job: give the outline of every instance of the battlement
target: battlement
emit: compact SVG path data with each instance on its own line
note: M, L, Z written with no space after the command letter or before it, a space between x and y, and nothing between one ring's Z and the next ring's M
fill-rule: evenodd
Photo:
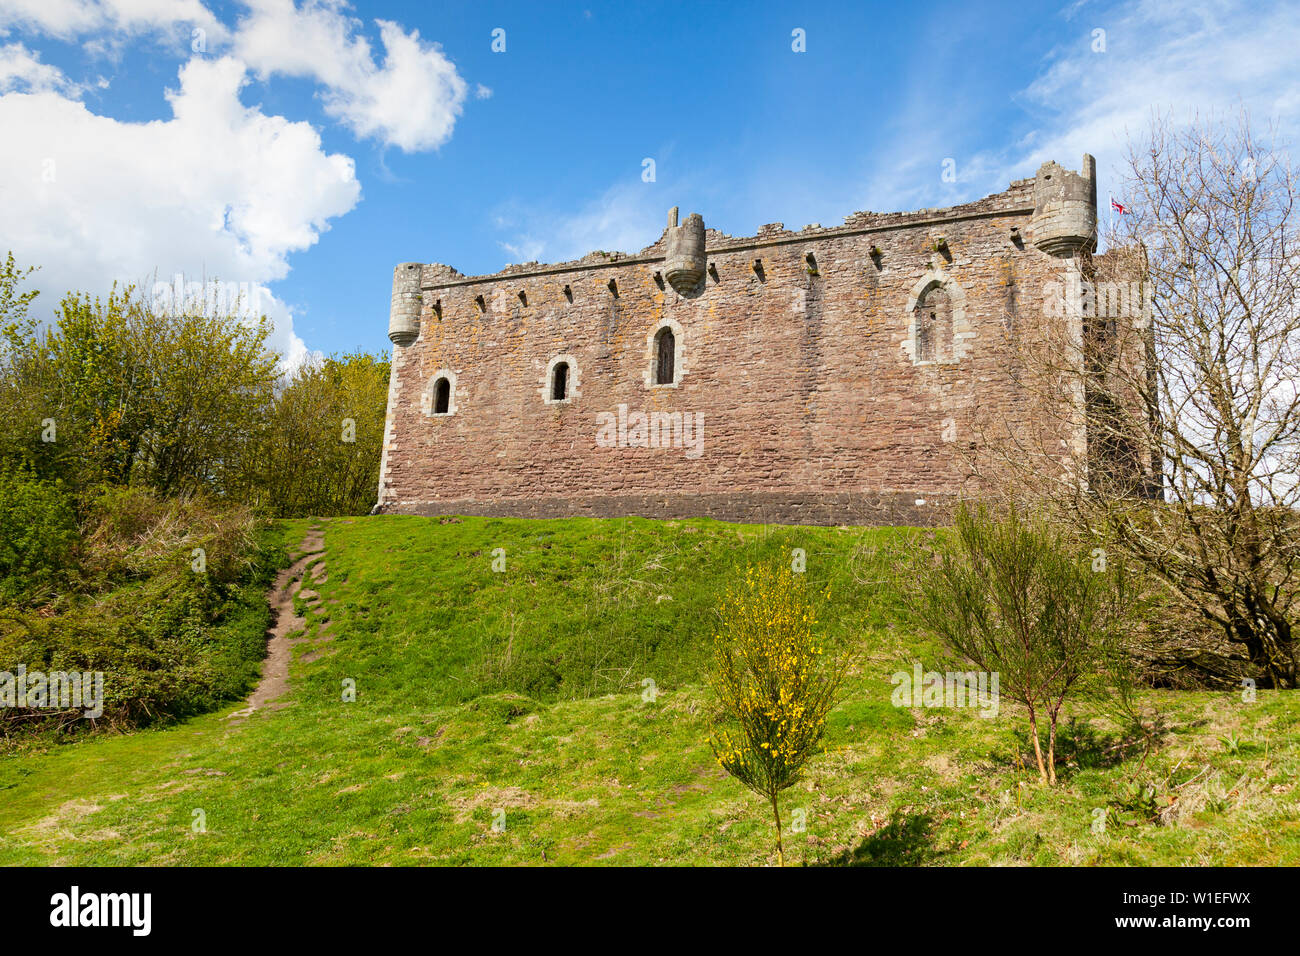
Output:
M799 230L787 229L783 223L764 224L754 236L736 237L711 228L704 228L704 250L706 254L731 252L805 242L815 239L832 239L995 216L1033 216L1035 179L1013 180L1008 189L972 202L949 207L936 207L904 212L859 211L846 216L841 225L826 227L813 223ZM669 228L664 230L656 241L635 253L616 251L593 251L578 259L552 263L527 262L508 265L494 274L465 275L450 265L435 263L423 264L420 286L424 291L465 285L490 284L506 279L518 279L633 265L651 265L666 260Z

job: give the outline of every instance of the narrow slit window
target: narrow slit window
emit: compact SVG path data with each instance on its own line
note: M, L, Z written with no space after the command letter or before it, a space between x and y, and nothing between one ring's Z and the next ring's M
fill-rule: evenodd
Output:
M569 367L567 363L561 362L555 366L553 373L551 397L553 401L565 401L568 396L568 379Z
M655 384L670 384L674 383L675 365L675 338L671 329L665 327L656 335L656 355Z
M922 310L917 329L917 352L919 361L931 361L935 360L934 348L935 344L934 339L935 324L937 316L934 311Z
M450 381L445 377L438 379L435 385L434 402L434 414L446 414L449 412L450 400Z

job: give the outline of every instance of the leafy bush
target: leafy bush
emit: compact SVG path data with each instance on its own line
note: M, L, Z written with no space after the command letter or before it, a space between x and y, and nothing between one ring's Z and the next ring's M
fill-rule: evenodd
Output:
M387 404L390 366L385 357L356 353L305 362L282 384L266 417L254 433L245 464L226 491L271 514L283 517L364 514L375 504Z
M40 480L21 470L0 472L0 604L37 604L48 598L66 580L78 542L78 532L73 504L59 483Z
M106 299L71 293L63 299L54 323L46 327L20 314L0 328L0 453L34 466L43 477L61 477L81 491L98 483L146 485L162 494L222 491L229 472L244 467L247 439L263 425L274 397L277 356L265 349L270 327L268 320L251 323L234 314L218 314L193 302L193 308L159 311L134 288L113 289Z
M36 291L21 291L32 270L18 268L11 254L0 266L0 675L17 669L104 672L106 701L101 723L131 727L207 709L248 690L263 652L268 611L261 598L272 551L256 542L254 514L365 513L375 501L390 367L385 356L351 355L305 364L282 380L280 357L266 347L271 323L217 310L199 297L162 311L133 287L113 288L105 298L69 293L49 325L27 314ZM0 736L85 725L76 714L10 707L0 712Z
M80 709L8 708L0 711L0 736L9 740L43 733L55 736L87 727L132 728L203 712L246 694L257 678L271 616L263 595L280 555L257 539L255 521L247 509L198 500L159 499L146 490L110 488L92 502L80 553L82 583L91 593L70 595L62 613L18 608L0 612L0 670L14 673L20 664L29 672L103 673L103 713L98 718L83 721Z
M256 560L255 518L249 508L199 497L166 498L143 488L105 486L90 500L84 543L87 569L107 579L139 579L191 569L200 550L205 571L214 582L227 583L238 581Z
M963 504L954 512L955 538L937 550L934 569L921 580L916 608L922 624L957 653L986 672L999 674L1001 694L1026 707L1040 779L1055 785L1055 729L1066 698L1112 686L1124 696L1126 692L1122 639L1128 620L1128 596L1123 568L1099 562L1088 553L1076 554L1063 533L1045 522L1012 511L998 517L983 506L973 509ZM1038 723L1044 717L1048 723L1047 757L1043 756Z
M240 502L274 516L365 514L375 502L386 415L390 365L387 354L354 353L310 359L286 371L281 356L268 348L269 320L222 313L202 298L179 302L176 309L159 309L135 287L113 288L105 299L75 292L63 298L53 323L45 325L26 313L36 292L19 290L32 272L16 267L11 254L0 266L0 467L21 465L42 479L62 479L80 500L99 486L144 486L163 496L207 495Z

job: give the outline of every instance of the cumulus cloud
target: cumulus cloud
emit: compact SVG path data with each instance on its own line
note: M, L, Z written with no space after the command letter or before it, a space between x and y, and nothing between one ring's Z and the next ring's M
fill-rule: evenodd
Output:
M325 111L351 129L358 137L374 139L409 152L439 147L448 140L463 108L469 86L437 44L421 40L418 30L406 31L393 21L377 20L384 49L383 62L376 62L370 43L360 32L361 22L345 14L348 5L338 0L310 0L298 6L290 0L248 0L249 13L239 21L233 41L233 51L263 79L275 74L311 78L324 87L321 95Z
M0 46L0 94L12 91L34 92L58 90L77 95L80 91L76 84L71 83L59 68L41 62L38 54L33 52L20 43L13 43Z
M204 29L214 39L225 36L225 29L200 0L5 0L0 7L0 33L15 28L39 32L59 39L70 40L93 33L124 33L128 34L165 33L181 26Z
M289 357L302 357L307 348L293 331L291 310L267 291L265 285L288 274L288 254L309 248L332 219L351 210L361 195L352 159L323 151L318 133L309 124L266 115L241 103L238 93L247 79L243 64L231 58L190 60L179 71L179 87L167 93L172 118L136 124L94 114L46 75L43 88L0 95L0 122L10 146L0 153L0 249L13 249L25 265L39 265L35 286L43 290L45 310L66 289L100 292L113 280L151 287L155 274L249 284L263 291L262 306L277 323L273 345Z
M148 293L156 282L211 283L244 290L244 301L276 322L272 344L292 365L310 354L293 328L294 310L268 287L289 273L289 256L312 246L331 220L351 210L361 197L352 159L325 152L313 126L244 106L239 95L249 77L294 76L315 82L326 113L360 137L411 151L438 147L450 137L470 88L439 48L393 22L376 20L383 49L379 60L343 0L244 0L244 14L232 27L224 24L199 0L4 0L0 7L0 38L19 33L76 43L90 56L119 55L127 43L145 36L189 53L192 31L202 30L203 43L194 50L223 56L194 58L179 68L179 88L165 92L173 116L148 123L123 122L91 111L80 101L88 86L75 82L24 42L0 43L0 124L7 145L0 155L0 254L11 249L24 265L39 265L35 286L43 290L40 307L48 316L65 290L105 291L112 282L134 283Z
M174 45L190 46L192 30L203 30L203 52L232 54L263 80L279 75L310 79L318 84L325 112L362 139L371 139L409 153L439 147L449 139L471 89L438 44L421 39L418 29L407 31L391 20L375 20L383 53L379 59L362 30L365 23L349 14L350 4L341 0L243 0L244 11L233 28L226 28L200 0L5 0L0 9L0 36L17 29L69 41L80 40L90 53L118 55L126 38L148 34L172 39ZM479 99L490 97L492 91L479 83L473 93Z

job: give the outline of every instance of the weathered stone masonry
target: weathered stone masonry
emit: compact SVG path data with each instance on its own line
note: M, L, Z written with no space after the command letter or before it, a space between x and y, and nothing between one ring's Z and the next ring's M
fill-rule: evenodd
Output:
M842 226L791 231L772 223L747 239L707 230L698 215L677 224L677 210L659 241L635 255L599 253L558 265L522 264L490 276L466 277L446 265L405 263L395 269L389 330L395 348L377 506L381 511L430 514L710 516L730 520L806 523L929 522L937 504L966 487L960 451L975 442L972 414L1016 413L1023 398L999 371L1011 360L1009 330L1038 291L1088 256L1095 244L1096 192L1093 159L1085 155L1082 175L1045 163L1035 178L1013 182L1006 191L966 205L908 213L855 213ZM683 414L688 427L640 448L637 412ZM659 333L672 331L671 382L659 383ZM1083 422L1077 434L1061 435L1065 459L1084 453ZM625 439L608 422L627 423Z

